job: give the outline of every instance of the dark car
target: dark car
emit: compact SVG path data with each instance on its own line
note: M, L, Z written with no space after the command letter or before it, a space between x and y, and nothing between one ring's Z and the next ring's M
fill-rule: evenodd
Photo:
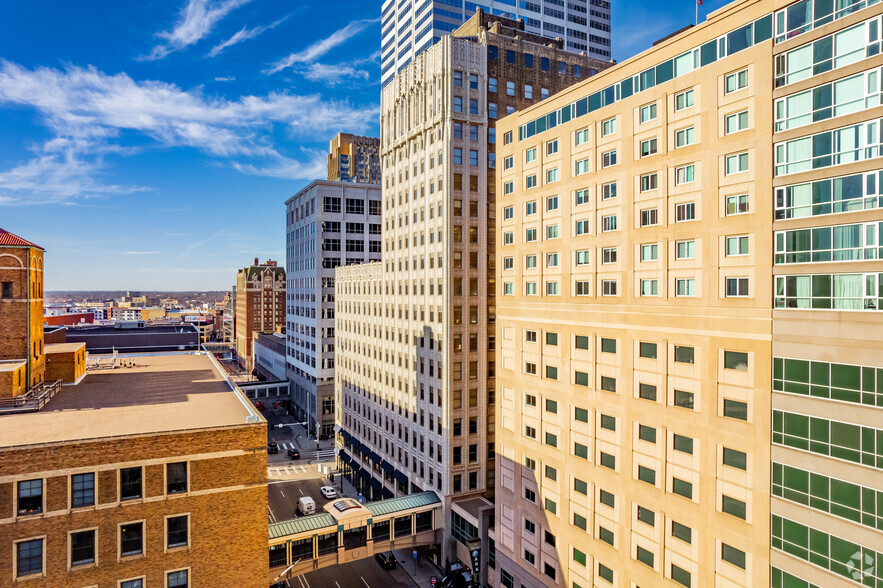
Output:
M300 452L296 449L289 449L287 452L288 458L292 460L299 459L301 458Z
M271 441L267 443L268 450L268 454L277 454L279 450L278 448L278 444L275 442Z
M277 582L270 586L270 588L288 588L288 584L285 582Z
M391 552L384 552L375 554L375 558L380 564L384 569L392 569L396 567L397 563L394 554Z
M265 410L266 408L265 404L264 403L259 401L254 405L260 410Z

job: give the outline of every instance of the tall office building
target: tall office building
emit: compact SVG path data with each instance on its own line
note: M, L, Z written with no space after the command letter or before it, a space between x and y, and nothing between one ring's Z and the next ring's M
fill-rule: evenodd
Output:
M292 383L292 409L296 417L309 424L309 431L331 436L334 427L335 319L334 279L336 267L380 259L381 243L381 188L377 185L316 180L286 201L286 258L287 276L286 357L288 378Z
M497 461L494 583L498 586L648 586L841 587L883 584L880 505L883 461L883 315L883 275L879 231L883 228L880 27L883 4L859 1L833 5L822 1L741 0L710 14L707 21L561 94L500 121L498 165L496 300Z
M452 500L490 496L493 485L494 431L494 296L493 279L496 118L543 99L608 64L563 50L560 42L523 31L523 23L479 12L468 23L422 54L383 89L381 99L381 155L384 163L382 263L338 269L336 276L337 403L344 449L340 457L355 483L371 498L433 488L443 496L449 513ZM448 542L443 557L452 554Z
M585 52L589 57L605 60L611 60L611 39L610 2L605 0L537 0L531 2L508 0L483 0L479 2L462 0L385 0L382 5L381 28L381 85L385 86L419 54L456 29L479 10L488 14L523 20L526 32L554 39L561 38L564 49L575 52Z
M370 184L380 184L381 175L380 171L379 138L357 136L346 133L340 133L330 141L328 164L328 181L350 182Z
M285 324L285 296L286 290L285 269L278 266L276 261L268 260L261 265L256 257L252 266L240 269L237 273L237 280L234 294L235 300L235 346L241 364L248 369L253 368L253 333L272 333Z

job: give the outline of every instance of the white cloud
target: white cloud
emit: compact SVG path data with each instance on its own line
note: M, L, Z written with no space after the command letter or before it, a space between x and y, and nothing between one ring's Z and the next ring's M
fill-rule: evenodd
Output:
M57 136L42 147L36 159L0 174L0 203L28 193L42 199L68 199L78 196L120 194L144 188L101 184L94 175L102 168L101 156L108 153L129 154L131 149L113 144L118 137L134 133L149 137L160 147L189 147L218 158L227 159L244 173L274 177L299 178L325 175L314 153L303 152L307 159L303 162L288 158L274 147L273 137L280 128L301 140L324 139L341 129L360 133L373 126L378 110L377 106L359 107L341 100L328 100L317 94L301 95L279 92L261 96L243 96L235 100L204 95L200 90L185 91L172 84L155 81L137 81L124 74L108 75L92 67L47 68L28 69L11 62L0 60L0 106L7 104L30 106L39 112L47 126Z
M236 80L235 76L220 76L214 78L214 81L219 82L229 82L234 81Z
M362 79L366 81L369 79L370 75L368 71L356 68L345 64L333 65L317 63L312 63L303 72L304 77L309 80L322 82L329 86L334 86L346 83L352 83L353 79Z
M273 29L287 20L291 14L268 25L256 27L249 29L244 27L229 38L213 47L206 56L210 57L215 57L228 48L234 45L254 38L269 30Z
M238 163L234 163L234 168L243 173L258 176L292 180L305 179L314 179L318 177L324 177L327 173L327 153L303 149L308 158L305 162L279 156L269 163L259 165Z
M379 22L380 18L352 21L344 27L336 31L326 38L316 42L300 52L294 53L276 62L265 73L273 74L299 63L310 63L317 59L361 32L373 24Z
M215 25L233 10L247 3L252 0L188 0L187 5L181 9L177 23L171 31L160 32L156 35L165 41L165 42L154 47L150 54L143 58L149 60L160 59L175 51L185 48L196 43L209 34Z

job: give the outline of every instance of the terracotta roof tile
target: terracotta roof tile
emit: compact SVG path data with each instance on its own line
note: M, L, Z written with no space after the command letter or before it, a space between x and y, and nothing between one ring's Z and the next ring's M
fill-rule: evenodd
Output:
M43 248L18 236L0 228L0 246L25 247L31 247L43 250Z

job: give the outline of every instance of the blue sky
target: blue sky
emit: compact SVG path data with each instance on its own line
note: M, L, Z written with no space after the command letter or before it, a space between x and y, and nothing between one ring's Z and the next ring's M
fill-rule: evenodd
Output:
M284 201L311 179L325 177L328 142L339 131L378 135L380 2L349 0L330 2L275 0L142 0L138 2L45 0L2 3L0 20L0 226L47 248L47 290L133 289L138 290L229 289L237 270L256 256L284 261ZM676 4L646 0L613 0L613 56L620 61L649 46L651 42L693 21L694 4L688 0ZM704 12L724 5L723 0L707 0Z

